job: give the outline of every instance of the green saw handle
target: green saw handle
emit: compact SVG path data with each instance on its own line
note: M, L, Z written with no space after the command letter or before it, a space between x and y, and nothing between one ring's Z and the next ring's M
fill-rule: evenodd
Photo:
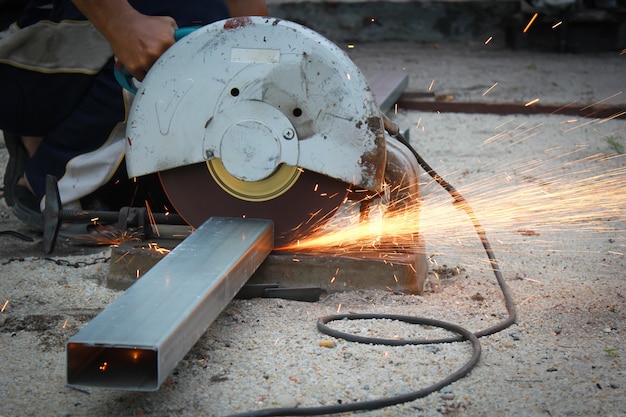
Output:
M134 80L133 76L120 61L115 63L114 70L114 74L117 81L123 88L129 91L134 94L138 93L137 92L137 88L133 80ZM183 28L179 28L175 30L174 35L175 40L178 41L199 28L200 27L187 27Z

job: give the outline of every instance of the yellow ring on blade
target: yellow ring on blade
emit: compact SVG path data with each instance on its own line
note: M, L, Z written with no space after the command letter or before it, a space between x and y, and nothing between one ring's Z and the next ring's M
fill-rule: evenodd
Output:
M235 177L227 171L220 159L213 159L206 162L210 173L213 178L220 187L229 194L239 199L247 201L258 202L270 200L281 195L290 189L298 179L302 170L296 166L281 164L273 174L266 178L258 181L244 181Z

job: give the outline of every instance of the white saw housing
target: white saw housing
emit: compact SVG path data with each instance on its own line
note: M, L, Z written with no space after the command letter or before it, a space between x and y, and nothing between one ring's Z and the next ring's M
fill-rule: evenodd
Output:
M386 156L384 127L373 93L358 68L341 49L317 33L298 24L273 18L247 17L228 19L202 27L180 40L167 50L153 66L139 88L132 104L127 123L127 165L129 176L134 177L219 158L227 171L236 178L245 181L258 181L271 176L282 164L300 167L374 191L380 191L383 185Z

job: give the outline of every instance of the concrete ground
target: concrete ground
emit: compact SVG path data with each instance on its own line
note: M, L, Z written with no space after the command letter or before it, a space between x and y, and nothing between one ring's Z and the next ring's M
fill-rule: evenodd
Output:
M405 393L437 381L466 361L470 352L467 344L398 348L364 345L329 339L314 328L318 317L338 312L390 313L431 317L456 323L475 331L496 323L506 315L501 295L466 217L450 206L450 199L423 175L421 232L426 240L426 249L431 265L425 294L416 296L383 291L358 291L334 294L317 303L259 299L232 302L156 393L117 392L91 388L77 390L66 386L64 342L121 293L104 288L111 249L61 246L52 256L43 256L40 237L20 225L0 201L0 230L13 230L35 238L33 243L0 234L0 416L216 416L280 406L305 407L361 401ZM410 131L411 143L431 165L468 197L491 240L518 309L517 324L482 340L482 359L469 375L426 398L364 414L374 416L439 415L626 416L626 352L624 345L626 310L626 215L624 208L626 121L622 118L586 118L560 114L502 115L421 112L399 109L393 120ZM408 91L433 91L444 100L471 102L499 102L607 105L626 111L624 55L617 52L576 55L507 50L501 44L478 41L459 43L392 42L340 44L368 77L382 70L405 70L410 76ZM409 337L430 331L409 329L396 323L365 323L347 326L354 332ZM0 166L7 161L6 149L0 147Z

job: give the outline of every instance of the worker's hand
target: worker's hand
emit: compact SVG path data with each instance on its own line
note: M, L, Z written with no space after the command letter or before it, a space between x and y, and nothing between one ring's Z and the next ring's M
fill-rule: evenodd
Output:
M175 42L174 35L177 24L173 18L164 16L148 16L139 12L131 6L127 0L71 0L74 4L91 22L103 35L109 42L115 55L136 79L142 80L155 61Z
M117 29L110 32L108 39L116 57L136 79L142 80L155 61L175 42L174 33L177 26L173 18L165 16L147 16L134 11L130 15L118 20Z

